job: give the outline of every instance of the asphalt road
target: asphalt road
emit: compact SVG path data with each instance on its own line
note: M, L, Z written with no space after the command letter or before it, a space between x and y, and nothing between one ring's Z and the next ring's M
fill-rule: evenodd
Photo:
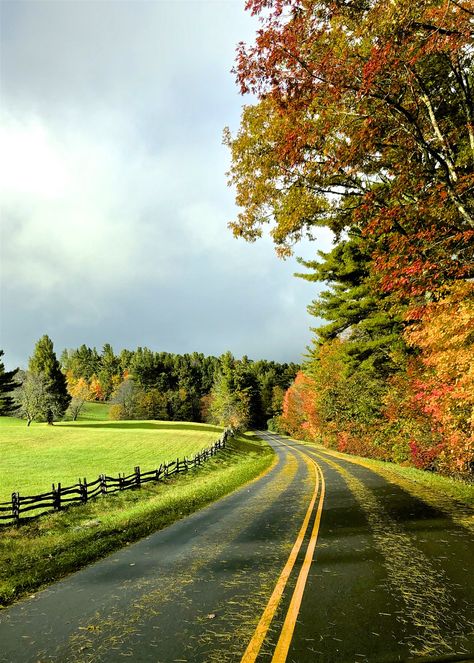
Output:
M472 582L473 536L440 513L367 468L270 434L264 434L278 453L278 463L263 477L197 513L73 575L0 613L0 661L15 663L56 661L79 662L132 661L172 662L311 663L315 662L474 661L474 587Z

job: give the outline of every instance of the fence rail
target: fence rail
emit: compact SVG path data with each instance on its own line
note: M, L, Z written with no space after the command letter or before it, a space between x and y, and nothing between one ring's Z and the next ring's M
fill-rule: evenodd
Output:
M102 474L94 481L88 483L86 478L79 478L78 483L71 486L63 487L61 483L52 484L52 490L38 495L24 496L17 492L12 493L11 502L0 502L0 526L19 522L23 514L28 514L28 518L35 517L66 508L72 504L85 504L90 500L102 495L107 495L134 488L140 488L142 484L152 481L162 481L177 474L183 473L200 466L226 446L227 440L232 433L231 429L225 429L221 436L212 446L202 450L191 458L177 459L170 462L160 464L159 468L150 471L142 472L139 466L135 467L133 473L128 475L119 473L118 478Z

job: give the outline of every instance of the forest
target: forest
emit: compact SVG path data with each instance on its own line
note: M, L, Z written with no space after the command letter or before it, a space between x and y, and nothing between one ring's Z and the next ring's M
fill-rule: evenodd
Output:
M224 138L232 157L228 183L235 188L240 214L229 224L235 236L254 242L268 225L279 255L289 256L302 236L317 240L319 228L328 228L334 233L334 249L301 262L301 278L327 285L308 309L316 318L313 339L301 370L285 395L282 414L271 426L297 438L315 440L340 451L392 461L439 472L472 476L474 465L474 150L473 53L474 13L470 2L447 0L400 0L394 3L332 0L248 0L247 8L261 23L254 44L239 44L234 72L242 95L251 94L253 101L244 107L238 132L225 131Z
M281 414L284 394L295 378L299 367L295 364L261 360L254 361L245 356L237 360L229 351L220 357L206 356L202 353L180 354L154 351L140 347L133 351L125 349L116 355L110 344L106 343L100 352L83 344L78 348L64 350L58 359L51 339L45 334L36 344L27 371L5 371L4 364L0 360L0 414L20 416L29 424L34 420L52 423L65 417L76 420L87 402L110 403L110 418L117 420L157 420L206 422L232 427L236 430L245 430L249 427L266 427L268 420Z
M65 350L61 356L61 363L71 395L80 398L81 394L98 401L111 401L111 417L117 419L156 419L163 420L207 422L232 426L236 429L266 426L267 420L280 413L284 394L296 375L299 366L292 364L285 364L264 360L253 361L245 357L237 360L229 351L220 357L206 356L202 353L180 354L153 351L145 347L139 347L135 351L125 350L115 355L110 344L105 344L101 353L84 345L74 350Z

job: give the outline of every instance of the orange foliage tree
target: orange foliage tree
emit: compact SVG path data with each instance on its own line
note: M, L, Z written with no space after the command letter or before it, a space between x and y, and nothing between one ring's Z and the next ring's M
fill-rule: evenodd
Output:
M429 419L432 434L440 439L438 464L450 471L466 471L474 460L474 282L458 282L442 291L443 296L425 307L419 321L408 328L405 334L408 342L419 350L419 369L411 380L411 407ZM416 453L416 440L412 446Z

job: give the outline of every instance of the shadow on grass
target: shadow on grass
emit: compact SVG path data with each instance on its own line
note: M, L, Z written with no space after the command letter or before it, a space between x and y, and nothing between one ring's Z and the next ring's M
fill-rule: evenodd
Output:
M122 421L112 422L91 421L87 422L78 422L62 423L61 427L79 428L110 429L115 429L130 430L134 429L149 430L192 430L204 432L211 432L220 433L222 429L215 426L193 423L141 421Z

